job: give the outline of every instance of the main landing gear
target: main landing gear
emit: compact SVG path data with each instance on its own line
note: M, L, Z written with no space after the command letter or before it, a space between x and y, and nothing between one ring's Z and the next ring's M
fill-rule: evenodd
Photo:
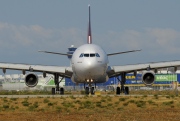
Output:
M56 72L56 74L54 74L54 80L56 87L57 88L52 88L52 95L58 94L63 95L64 93L64 88L59 86L60 82L65 78L63 76L59 82L59 76Z
M121 76L121 81L117 76L117 78L121 84L121 87L118 86L116 89L116 94L119 95L121 94L119 93L124 93L126 95L130 94L129 93L129 87L125 87L124 85L126 81L126 73L122 73Z
M85 94L88 95L90 94L93 95L95 94L96 83L95 86L95 87L91 85L93 84L89 83L88 86L85 86L85 84L84 84Z

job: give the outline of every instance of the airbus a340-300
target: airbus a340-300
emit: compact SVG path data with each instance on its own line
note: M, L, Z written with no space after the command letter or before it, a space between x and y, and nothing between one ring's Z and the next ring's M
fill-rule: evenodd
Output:
M121 86L117 86L116 90L116 94L125 93L125 94L129 94L129 88L124 86L124 85L126 81L125 75L128 73L134 73L135 76L138 70L139 71L143 71L142 76L142 81L143 81L145 85L152 85L154 82L155 78L155 74L157 71L157 69L168 67L175 67L175 71L179 65L180 67L180 61L161 62L155 63L137 64L133 65L115 66L109 66L108 63L108 57L114 55L132 52L141 51L139 50L135 50L106 54L106 53L100 46L93 44L92 43L91 29L90 14L90 5L88 6L89 10L89 16L88 29L87 44L85 44L77 48L72 54L52 52L46 51L40 51L42 52L61 55L72 56L71 61L71 65L68 67L50 66L34 65L24 64L4 63L0 63L0 69L1 67L4 73L5 73L7 68L8 69L17 70L21 70L24 75L25 73L25 84L30 87L33 87L37 85L38 81L38 76L33 72L42 72L44 77L45 77L47 73L49 74L53 74L56 87L57 88L52 88L52 94L57 94L55 93L60 92L60 94L64 94L64 89L63 87L59 87L59 83L60 83L59 77L66 78L71 78L72 81L76 83L84 83L85 93L88 94L90 93L93 94L95 93L96 83L103 83L107 81L110 77L117 77L121 84ZM118 78L119 75L121 75L121 79ZM30 73L26 73L27 70Z

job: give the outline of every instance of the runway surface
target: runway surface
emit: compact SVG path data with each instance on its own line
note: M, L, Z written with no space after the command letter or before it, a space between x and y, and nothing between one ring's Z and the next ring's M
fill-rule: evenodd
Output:
M9 98L31 98L44 97L44 98L47 97L52 97L56 98L61 97L71 97L69 96L77 97L81 97L88 96L86 95L0 95L0 98L6 98L4 97ZM142 95L100 95L101 96L111 96L109 97L120 96L120 97L123 96L129 97L133 96L131 97L138 96L144 96ZM99 95L87 95L90 96L95 97L99 96ZM149 96L154 96L152 95L146 95ZM162 95L157 95L160 96Z

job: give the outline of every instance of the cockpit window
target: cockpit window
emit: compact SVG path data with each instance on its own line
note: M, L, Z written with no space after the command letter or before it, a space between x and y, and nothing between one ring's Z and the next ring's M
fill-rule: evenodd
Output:
M80 57L79 55L80 58L83 57L83 53L81 53Z
M96 54L92 53L91 52L90 57L95 57L95 55Z
M89 54L86 54L85 52L84 57L89 57Z
M97 53L89 53L91 54L87 53L81 53L79 57L81 58L84 57L99 57L101 56Z
M96 52L96 57L100 57L101 56L97 53Z

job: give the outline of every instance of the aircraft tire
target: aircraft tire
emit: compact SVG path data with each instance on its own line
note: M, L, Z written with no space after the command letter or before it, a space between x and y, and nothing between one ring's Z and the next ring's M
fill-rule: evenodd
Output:
M119 95L120 95L120 90L121 92L120 87L117 87L116 90L116 94Z
M64 95L64 88L61 87L60 90L60 95Z
M89 95L89 87L86 87L85 90L85 94L88 95Z
M129 87L125 87L125 95L129 95Z
M55 95L55 88L52 88L52 95Z
M94 95L95 94L94 87L91 87L91 95Z

